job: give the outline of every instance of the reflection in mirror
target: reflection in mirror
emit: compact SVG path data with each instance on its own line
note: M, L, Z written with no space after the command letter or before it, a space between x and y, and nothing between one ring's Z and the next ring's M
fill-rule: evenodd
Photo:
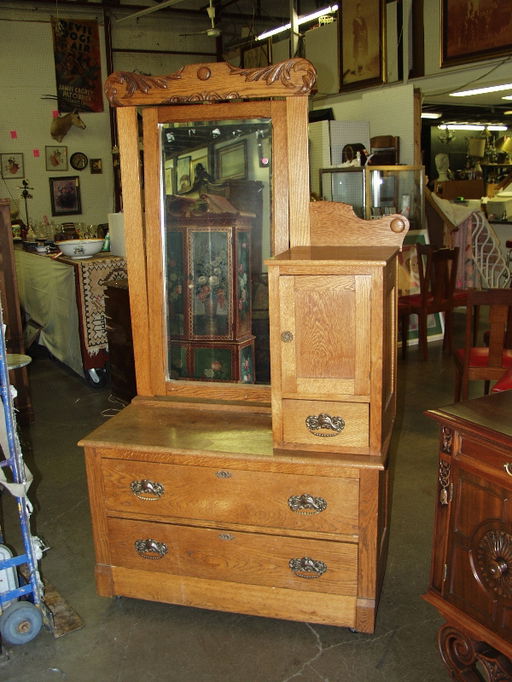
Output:
M268 288L264 260L271 255L271 123L268 118L161 124L163 241L164 247L165 310L167 337L167 379L269 384Z

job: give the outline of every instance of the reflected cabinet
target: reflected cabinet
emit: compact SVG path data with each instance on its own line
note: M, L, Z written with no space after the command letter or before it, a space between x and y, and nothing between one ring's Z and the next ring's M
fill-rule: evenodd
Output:
M404 217L392 215L366 223L342 203L309 201L307 139L308 96L315 81L315 70L307 60L293 59L261 69L240 69L224 63L190 65L169 76L152 77L118 71L107 78L106 94L117 110L137 395L130 405L80 442L85 450L96 559L97 590L103 596L118 595L272 617L337 625L372 633L386 558L389 510L388 449L396 402L396 256L409 225ZM139 162L139 116L142 120L144 175ZM373 247L367 247L369 230L373 230Z

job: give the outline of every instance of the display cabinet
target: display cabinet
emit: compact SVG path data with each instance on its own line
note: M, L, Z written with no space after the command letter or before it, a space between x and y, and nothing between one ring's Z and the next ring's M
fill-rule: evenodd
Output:
M85 450L95 549L97 592L251 614L337 625L372 633L385 565L389 514L389 436L393 420L396 376L396 254L407 231L408 221L397 214L370 222L359 220L345 203L309 202L307 142L308 97L316 72L307 60L293 59L262 69L239 69L226 64L197 64L160 78L116 72L107 79L106 94L118 111L128 270L138 394L129 406L80 442ZM367 415L354 430L345 411L341 415L356 439L327 449L316 436L309 443L294 434L294 422L287 423L285 448L278 436L283 402L313 404L317 417L333 400L336 406ZM296 389L281 383L292 379L293 371L275 374L274 362L289 362L279 351L280 335L291 328L303 350L306 337L311 334L310 356L298 365ZM317 307L308 318L307 307L273 282L284 277L304 280L303 294ZM144 184L140 178L137 112L142 111L144 142ZM283 309L295 310L295 326L280 328ZM309 390L303 379L316 361L321 365ZM326 350L331 334L344 334L350 328L349 344L332 338L333 351ZM261 369L244 376L253 352ZM361 248L371 229L375 248ZM338 320L340 303L346 306L343 330ZM272 361L272 387L263 380ZM270 351L264 319L270 313ZM319 258L316 248L333 253ZM294 272L284 272L291 257Z
M424 203L423 199L424 177L424 166L395 165L387 166L367 166L362 167L326 168L320 170L320 185L322 198L329 201L339 201L352 205L356 214L362 218L369 219L398 213L408 218L412 229L421 229L424 224Z
M425 599L437 608L446 621L439 631L438 643L441 655L453 678L463 680L512 680L512 544L510 499L512 494L512 430L510 422L512 407L512 392L507 391L426 412L440 427L438 478L436 500L436 510L430 582Z

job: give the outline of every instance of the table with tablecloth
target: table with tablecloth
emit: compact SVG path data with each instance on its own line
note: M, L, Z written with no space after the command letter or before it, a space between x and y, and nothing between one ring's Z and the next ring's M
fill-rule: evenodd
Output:
M104 253L91 258L80 260L61 257L57 258L17 249L15 253L17 279L21 306L29 320L40 328L38 342L56 358L82 376L87 370L104 368L108 358L104 297L105 285L109 282L127 277L125 258Z

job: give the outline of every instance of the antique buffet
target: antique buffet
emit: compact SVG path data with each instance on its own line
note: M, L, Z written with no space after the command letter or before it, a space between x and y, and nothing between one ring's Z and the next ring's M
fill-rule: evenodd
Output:
M357 218L346 204L309 201L307 142L308 95L315 82L315 71L307 60L293 59L264 69L238 69L224 63L189 65L176 73L158 78L119 72L107 78L106 93L117 112L123 186L129 289L138 394L129 406L80 442L85 449L96 558L96 582L100 596L118 595L249 614L344 626L372 633L386 558L390 495L389 446L396 406L396 258L409 224L398 214L368 222ZM142 112L143 174L139 158L138 111Z

